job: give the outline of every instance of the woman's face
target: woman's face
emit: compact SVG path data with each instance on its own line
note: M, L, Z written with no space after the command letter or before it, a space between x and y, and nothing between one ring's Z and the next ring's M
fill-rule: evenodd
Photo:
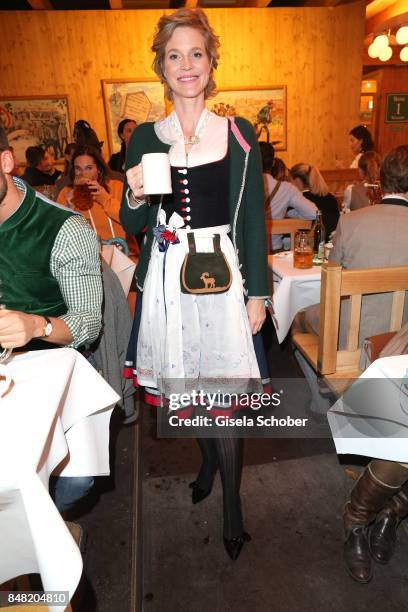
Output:
M125 143L127 147L131 136L133 132L136 127L136 122L132 121L130 121L125 124L121 133L121 138Z
M169 87L173 93L173 99L182 98L191 98L204 97L204 90L209 80L211 65L205 46L205 42L201 32L194 28L181 26L177 28L169 40L165 48L164 64L163 66L165 78Z
M355 138L354 136L350 134L349 136L349 140L351 151L356 155L361 152L361 150L362 140L360 139Z
M85 155L81 155L76 157L74 161L74 168L75 182L78 183L82 182L85 180L98 180L98 168L95 161L92 156Z

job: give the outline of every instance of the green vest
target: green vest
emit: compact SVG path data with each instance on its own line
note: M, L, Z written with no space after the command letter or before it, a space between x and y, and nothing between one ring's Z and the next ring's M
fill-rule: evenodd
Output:
M19 207L0 227L0 278L2 282L0 291L3 295L0 299L0 303L4 303L8 309L22 311L27 313L54 316L60 316L66 313L67 309L57 281L52 275L50 269L51 252L57 235L64 222L74 213L66 208L49 202L39 197L34 190L17 179L16 185L24 185L26 192Z

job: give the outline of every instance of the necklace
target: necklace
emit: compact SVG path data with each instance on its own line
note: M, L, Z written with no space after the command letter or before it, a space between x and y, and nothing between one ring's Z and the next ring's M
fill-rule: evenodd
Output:
M195 145L199 143L200 141L200 137L197 135L195 134L184 139L184 144L187 145Z
M201 138L201 135L208 121L211 114L206 108L204 110L197 125L195 134L185 137L181 129L179 120L175 118L175 112L170 115L169 118L170 123L174 129L178 137L183 140L185 145L195 145L199 143Z

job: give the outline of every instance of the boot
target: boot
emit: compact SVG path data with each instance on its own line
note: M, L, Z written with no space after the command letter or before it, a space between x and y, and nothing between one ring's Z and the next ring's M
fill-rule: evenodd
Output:
M393 554L397 537L397 529L401 521L408 513L408 482L406 482L398 493L396 493L387 505L378 516L374 525L371 530L369 538L370 551L375 561L382 564L388 563Z
M372 471L372 463L365 470L351 492L351 497L345 508L344 520L346 539L344 545L344 558L347 571L353 579L361 583L368 583L372 577L371 560L367 534L369 524L375 519L377 512L383 508L387 500L395 494L396 488L388 485L377 478Z

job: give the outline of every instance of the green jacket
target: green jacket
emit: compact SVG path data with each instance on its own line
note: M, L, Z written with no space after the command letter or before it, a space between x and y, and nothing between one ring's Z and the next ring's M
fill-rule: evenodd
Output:
M231 236L239 262L246 289L245 294L249 297L269 297L267 274L267 247L264 214L264 193L261 164L261 158L259 148L252 125L245 119L237 118L231 125L229 147L230 154L229 199L229 207L232 231ZM134 235L139 233L147 226L147 237L141 252L136 274L137 284L142 290L154 241L152 228L158 225L158 215L160 208L160 196L150 196L150 203L142 204L134 210L128 206L128 184L125 180L120 216L121 222L127 233ZM144 153L161 152L169 152L170 146L157 139L153 123L143 123L134 130L127 150L126 169L139 164Z

